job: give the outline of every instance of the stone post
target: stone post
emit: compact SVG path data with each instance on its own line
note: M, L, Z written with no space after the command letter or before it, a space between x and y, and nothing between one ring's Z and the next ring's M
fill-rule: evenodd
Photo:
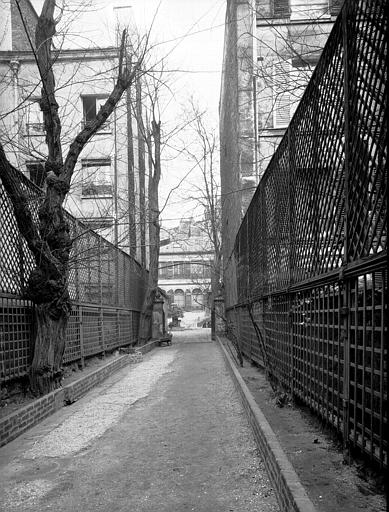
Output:
M224 298L221 296L219 296L214 299L215 321L215 332L216 336L221 336L225 335L226 331L225 318L225 313Z
M164 318L163 311L164 299L157 298L154 302L153 306L152 321L152 339L159 339L164 336L163 316Z

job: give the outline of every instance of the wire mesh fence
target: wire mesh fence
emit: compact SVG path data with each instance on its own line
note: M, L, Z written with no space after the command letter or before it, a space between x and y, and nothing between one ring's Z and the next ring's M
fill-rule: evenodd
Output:
M70 258L69 290L73 306L68 326L64 362L69 363L112 350L118 347L137 343L138 337L139 316L147 284L147 272L131 257L94 232L67 213L71 236L74 241ZM33 337L33 305L23 297L29 275L34 266L33 258L24 241L18 231L11 204L0 181L0 369L0 383L23 376L27 373L30 362ZM32 184L23 174L18 173L16 177L20 182L32 215L37 219L37 213L43 192Z
M373 461L382 466L387 466L387 339L387 228L386 217L387 157L386 47L387 13L384 1L360 1L346 1L299 106L255 193L237 235L234 254L229 263L236 266L238 301L227 310L228 321L237 323L235 330L239 332L243 353L252 360L263 364L263 346L272 373L279 383L334 427L348 444L358 448ZM256 323L263 340L262 347L252 320Z

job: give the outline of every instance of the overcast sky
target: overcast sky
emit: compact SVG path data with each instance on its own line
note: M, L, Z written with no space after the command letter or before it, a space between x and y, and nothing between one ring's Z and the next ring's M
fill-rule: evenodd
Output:
M172 88L174 95L166 114L173 123L190 96L194 96L203 109L207 109L211 123L217 128L224 30L225 8L226 0L120 0L116 1L100 0L89 1L86 8L84 0L72 0L65 2L69 7L63 18L63 23L72 22L67 30L67 45L83 47L92 45L107 46L114 43L114 27L116 23L113 7L121 7L115 12L120 12L121 18L131 18L131 22L135 24L141 32L148 29L153 22L152 41L156 44L160 56L168 56L168 67L176 71ZM191 163L182 159L165 163L160 193L162 205L167 193L190 168ZM163 213L164 225L176 225L181 216L189 216L193 205L183 198L179 190L170 197L170 204ZM42 0L31 0L39 14Z

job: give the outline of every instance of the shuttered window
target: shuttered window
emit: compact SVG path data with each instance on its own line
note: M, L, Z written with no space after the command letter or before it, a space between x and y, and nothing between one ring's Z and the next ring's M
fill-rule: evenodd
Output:
M112 184L113 180L111 166L111 158L106 158L102 159L84 159L81 161L82 171L82 197L95 196L112 196L113 187Z
M273 0L273 16L276 18L282 18L289 17L290 15L290 9L289 0Z
M343 3L343 0L329 0L329 6L330 14L334 16L336 16L339 14L341 7Z
M291 63L288 61L282 61L284 62L274 63L273 68L273 124L274 128L283 128L288 126L291 118L291 98L290 89L291 85L290 81L291 75Z
M43 113L40 107L40 98L31 98L27 103L27 107L26 126L28 135L44 135L45 131Z

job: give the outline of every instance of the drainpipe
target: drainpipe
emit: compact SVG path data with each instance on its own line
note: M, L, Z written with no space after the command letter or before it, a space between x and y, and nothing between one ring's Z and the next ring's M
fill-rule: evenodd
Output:
M18 160L18 154L20 146L20 115L18 107L19 105L19 82L18 78L20 66L20 62L15 59L11 60L9 64L12 72L13 92L13 103L14 115L13 122L11 127L11 135L15 127L16 131L16 135L17 149L16 147L17 155Z
M118 177L117 154L118 147L117 140L117 113L115 108L113 113L114 119L114 173L113 186L114 216L114 243L117 248L118 245L118 186Z

